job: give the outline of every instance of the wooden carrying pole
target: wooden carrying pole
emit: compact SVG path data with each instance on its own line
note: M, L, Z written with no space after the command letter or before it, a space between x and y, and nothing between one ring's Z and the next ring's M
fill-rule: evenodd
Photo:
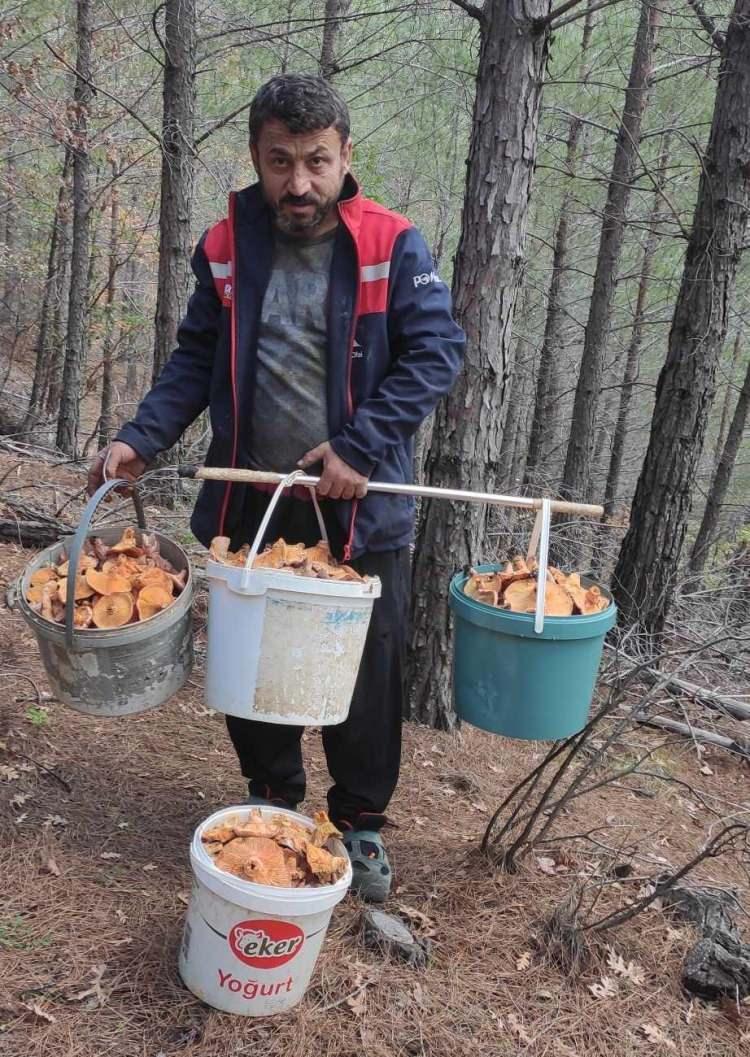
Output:
M378 493L481 503L499 506L520 508L537 511L542 509L543 502L542 498L511 496L411 484L393 484L375 481L368 483L368 491ZM182 466L178 470L180 477L251 484L279 484L288 476L281 473L241 469L198 466ZM558 514L571 514L582 517L601 518L604 512L603 506L558 500L549 500L550 512ZM294 480L294 485L313 487L319 483L319 477L301 474Z

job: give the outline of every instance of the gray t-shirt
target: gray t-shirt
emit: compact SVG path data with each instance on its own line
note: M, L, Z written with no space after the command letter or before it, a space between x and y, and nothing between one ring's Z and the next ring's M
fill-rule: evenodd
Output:
M327 308L329 280L335 230L319 238L306 240L275 232L272 272L263 301L258 339L256 384L252 420L250 458L253 468L283 472L291 471L306 452L328 439L327 392Z

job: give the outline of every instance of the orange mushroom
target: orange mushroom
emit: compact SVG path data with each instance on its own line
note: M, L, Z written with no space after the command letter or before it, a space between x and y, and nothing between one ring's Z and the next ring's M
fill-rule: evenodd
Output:
M131 587L130 579L115 573L109 573L92 569L88 569L85 574L88 585L98 594L106 596L115 594L128 593Z
M131 527L126 527L123 532L120 540L109 548L110 553L121 553L136 557L140 556L144 553L142 548L138 545L135 529Z
M140 620L146 620L166 608L173 602L172 592L156 584L144 587L138 595L137 608Z
M47 566L36 570L32 575L30 579L30 585L33 587L40 587L49 582L55 580L58 574L52 567Z
M134 605L133 598L130 593L120 592L99 597L93 607L93 622L98 629L111 629L120 627L128 623L133 615Z
M74 598L76 601L85 599L91 597L95 592L94 588L84 577L80 575L76 577ZM63 604L67 604L67 598L68 578L63 578L58 581L58 593L59 599Z
M138 575L144 570L143 558L134 558L121 553L115 558L110 558L102 563L101 570L104 573L128 579Z
M512 611L521 613L534 612L536 603L536 583L528 578L511 582L504 590L504 606Z
M78 566L79 575L83 575L88 568L96 568L97 564L97 559L93 556L82 554L79 559ZM57 575L62 578L69 576L69 561L67 560L57 566Z
M171 601L173 582L172 577L164 571L154 567L145 569L141 569L136 576L133 582L135 587L142 591L147 587L158 587L169 593Z

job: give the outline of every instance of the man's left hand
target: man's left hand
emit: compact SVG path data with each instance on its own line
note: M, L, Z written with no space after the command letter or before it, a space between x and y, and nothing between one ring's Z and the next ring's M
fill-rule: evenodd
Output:
M356 498L361 499L366 495L368 479L350 466L335 453L328 440L305 454L299 461L298 465L302 470L322 460L323 468L316 491L319 496L334 499L350 500Z

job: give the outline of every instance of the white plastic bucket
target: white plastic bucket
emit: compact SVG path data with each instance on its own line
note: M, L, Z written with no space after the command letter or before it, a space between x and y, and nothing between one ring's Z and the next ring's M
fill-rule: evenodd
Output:
M205 691L206 704L217 711L247 719L304 726L324 726L343 722L348 714L374 602L382 590L377 577L363 583L307 579L289 572L251 568L277 499L295 475L290 475L277 489L244 566L230 566L208 559L209 599ZM318 513L323 539L326 530Z
M299 1003L305 994L325 937L334 906L344 898L353 878L350 863L343 878L334 884L307 888L282 888L255 884L217 869L201 840L204 830L233 818L248 818L248 806L224 808L208 818L196 829L189 852L194 879L178 962L181 979L194 995L214 1008L230 1013L249 1016L264 1016L284 1012ZM312 820L284 809L259 807L263 814L285 814L312 829ZM331 850L348 859L344 846L335 840Z

